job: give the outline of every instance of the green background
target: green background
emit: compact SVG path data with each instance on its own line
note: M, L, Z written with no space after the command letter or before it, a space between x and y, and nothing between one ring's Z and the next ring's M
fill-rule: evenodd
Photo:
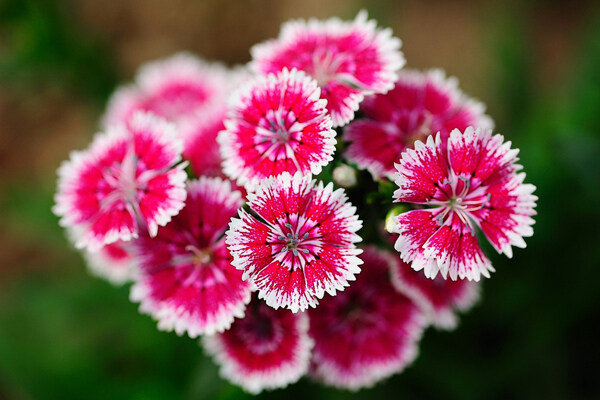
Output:
M485 2L465 1L232 1L137 0L118 2L1 0L0 5L0 399L240 399L249 396L219 378L216 368L194 340L158 331L150 317L139 315L136 306L128 301L128 287L116 288L88 274L80 255L71 249L50 210L55 184L55 170L72 149L84 148L92 137L106 100L117 84L131 80L140 64L184 49L231 64L248 62L250 45L276 36L281 22L294 17L352 17L362 8L401 38L409 68L440 67L460 79L462 89L486 103L497 129L521 149L521 161L539 196L535 233L526 250L516 250L513 260L491 253L497 272L485 282L482 299L453 332L426 331L417 361L403 373L356 394L329 389L305 380L286 389L262 394L263 398L363 399L599 399L600 322L600 236L600 8L592 2L528 1Z

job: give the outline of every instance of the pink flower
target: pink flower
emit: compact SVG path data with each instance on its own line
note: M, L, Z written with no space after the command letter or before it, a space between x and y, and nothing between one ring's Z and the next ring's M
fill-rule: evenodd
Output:
M232 263L236 268L244 271L243 280L250 279L259 290L259 297L264 299L268 305L275 308L284 307L296 312L316 305L326 291L331 295L344 289L360 270L361 260L356 256L362 252L354 244L362 239L355 233L363 226L356 214L356 208L347 202L343 189L334 190L331 183L324 187L321 181L317 185L310 175L284 173L280 176L263 180L256 193L248 195L248 204L254 214L239 210L239 218L232 219L226 235L226 242L234 259Z
M141 67L137 76L135 84L119 88L110 99L103 121L103 126L108 126L126 121L136 111L141 110L151 112L178 124L188 118L192 117L204 107L224 102L232 87L232 76L225 66L218 63L209 63L189 53L179 53L165 59L152 62Z
M250 82L234 95L228 117L225 122L226 129L220 133L218 138L224 160L224 173L248 189L257 184L260 179L280 174L286 171L318 174L324 165L333 159L332 155L335 150L335 132L331 128L331 120L325 109L325 101L319 99L320 92L316 82L299 71L285 69L276 75L262 76Z
M137 273L137 266L128 246L130 242L118 241L107 245L94 252L88 250L84 250L84 256L91 273L97 276L105 279L114 285L120 285L132 281L135 277Z
M445 279L449 273L452 280L460 279L479 280L481 275L489 277L489 271L495 271L479 246L476 236L476 228L480 229L498 252L512 257L512 246L525 248L524 238L533 235L533 218L537 198L534 194L535 186L523 183L526 174L516 172L523 168L516 163L518 150L510 148L510 142L505 143L502 135L492 135L490 130L468 128L462 133L458 130L451 131L446 150L442 145L441 135L429 136L426 144L419 141L415 143L415 149L409 149L402 154L395 181L399 187L394 194L396 201L413 203L432 207L414 210L398 215L395 232L400 234L395 246L405 262L412 262L412 268L418 271L423 269L427 277L434 278L439 271Z
M386 177L392 180L395 171L394 163L398 161L402 152L407 148L412 148L416 140L426 141L427 136L440 132L444 142L453 128L463 131L469 126L492 128L494 124L484 112L485 106L464 95L458 88L458 81L454 78L446 78L442 70L432 70L424 73L404 70L399 73L399 78L394 88L386 94L367 97L361 104L361 110L367 118L355 120L345 127L343 139L351 142L344 155L348 160L369 171L375 180Z
M82 249L82 254L86 262L89 272L96 276L104 279L116 286L119 286L132 281L137 274L137 265L130 249L131 242L125 242L119 240L95 250ZM66 228L67 237L72 243L76 243L81 235L80 231L73 227Z
M58 189L55 199L54 213L59 216L61 225L72 229L80 235L75 242L78 248L87 247L92 251L119 240L127 241L137 237L139 233L147 230L151 236L155 236L159 225L163 226L183 208L186 195L185 186L186 174L183 170L186 164L175 165L181 160L182 144L176 137L175 126L150 114L140 112L133 115L126 125L113 126L105 133L98 134L89 148L84 151L72 153L71 160L62 164L58 171Z
M242 204L240 192L232 191L230 183L219 178L203 178L196 181L190 181L187 187L188 195L185 208L168 224L160 229L155 239L144 235L134 242L136 256L140 270L139 276L131 291L131 299L140 303L140 311L152 315L158 322L159 330L173 330L181 336L186 331L191 338L201 334L219 332L229 328L235 317L242 317L246 305L250 300L250 286L240 278L242 274L231 265L231 257L225 245L223 235L230 219Z
M267 306L255 296L242 319L235 321L229 330L212 336L203 337L204 348L216 361L220 366L220 374L226 379L241 386L247 391L256 394L265 389L282 388L299 380L307 372L313 342L308 335L308 318L304 313L293 314L286 310L276 310Z
M285 68L296 68L305 72L316 79L321 88L323 98L327 100L327 107L332 117L334 126L342 126L351 120L365 94L384 93L391 89L397 78L396 73L405 63L403 55L400 51L401 41L393 36L390 29L377 29L375 20L367 20L367 12L361 11L353 21L345 22L337 18L333 18L323 21L312 19L308 21L300 20L289 21L282 26L279 38L254 46L251 51L253 57L252 68L262 74L277 72Z
M334 297L324 299L317 309L309 310L310 324L310 334L315 342L311 364L311 372L313 376L327 384L340 388L355 390L372 386L378 381L401 371L416 358L418 351L418 342L425 327L425 319L419 307L408 298L394 290L390 282L389 272L394 256L388 252L378 250L374 247L365 247L361 257L364 261L363 269L357 280L350 288Z
M184 142L183 157L190 162L191 168L196 176L225 177L222 170L222 160L217 139L219 132L224 129L225 107L219 106L215 106L181 124L180 134Z
M439 329L454 329L459 321L455 311L468 311L478 299L480 290L479 283L466 280L445 280L439 275L432 279L427 278L422 272L413 270L410 265L395 257L391 266L392 283L395 289L408 297L421 307L430 322Z

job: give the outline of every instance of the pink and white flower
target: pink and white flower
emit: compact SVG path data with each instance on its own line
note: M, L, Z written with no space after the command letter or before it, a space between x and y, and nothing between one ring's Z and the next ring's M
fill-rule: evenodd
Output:
M356 256L362 252L354 244L362 239L355 233L363 226L356 214L356 208L349 203L343 189L334 190L331 183L325 187L321 181L317 184L310 176L297 173L293 176L286 172L279 176L263 180L255 193L248 194L248 204L254 215L242 209L239 213L239 218L232 218L227 235L226 242L234 259L232 263L236 268L244 271L243 280L250 279L259 290L259 297L264 298L268 306L289 308L294 312L315 306L326 291L331 295L344 289L360 270L361 260Z
M467 312L479 298L480 288L479 283L466 280L445 280L439 275L432 279L426 278L423 272L413 270L409 264L404 262L400 258L395 258L391 266L391 277L394 288L414 301L424 312L431 324L440 329L450 330L455 328L458 322L457 311Z
M284 69L281 73L260 77L250 82L233 95L228 116L225 122L225 128L218 137L224 162L224 173L249 189L257 184L260 179L281 174L286 171L292 174L299 170L302 174L318 174L324 165L332 160L336 142L335 133L331 128L331 120L325 108L326 101L319 99L320 91L315 81L300 71Z
M110 99L103 121L105 127L124 122L129 119L134 112L141 110L151 112L177 124L190 118L207 106L224 103L232 88L231 72L224 66L218 63L210 63L188 53L179 53L167 58L151 62L141 67L134 84L119 88Z
M137 265L129 247L131 242L118 241L107 245L94 252L84 249L84 255L89 269L92 274L105 279L114 285L120 285L133 281L137 275Z
M183 208L186 195L185 188L186 174L184 170L185 163L180 163L183 146L181 140L177 139L175 127L162 119L147 113L140 112L133 115L126 125L113 126L104 133L99 133L86 151L73 152L69 161L63 163L59 169L58 189L55 199L54 213L61 217L60 224L78 233L75 245L79 248L88 247L92 252L118 240L129 241L141 232L148 231L151 236L155 236L159 225L163 226Z
M140 303L140 311L151 315L156 319L160 330L173 330L181 336L185 331L190 337L222 331L230 327L235 317L242 317L246 305L250 300L250 285L242 280L241 273L231 265L232 258L226 247L223 235L230 219L243 203L239 191L232 191L230 183L219 178L203 178L189 182L187 187L188 195L185 208L168 224L160 229L155 239L144 235L134 242L135 251L140 270L138 279L131 291L131 299Z
M310 334L315 343L311 364L311 375L325 383L340 388L354 390L372 386L380 380L400 372L417 357L418 349L418 342L425 327L425 318L419 307L408 298L394 289L390 282L389 270L395 256L387 252L378 250L374 247L365 247L361 257L364 261L362 271L357 280L350 288L334 297L324 299L317 309L307 311L310 318Z
M351 142L344 155L350 162L356 163L359 168L367 169L375 179L386 177L392 180L395 171L394 163L398 161L402 152L407 148L412 148L416 140L426 141L427 136L440 132L444 143L452 129L463 131L470 126L485 128L493 128L493 121L484 113L485 106L463 94L458 88L457 78L447 78L442 70L431 70L424 73L408 70L402 70L394 88L385 94L366 97L361 104L361 110L366 118L355 120L345 127L343 140Z
M279 38L256 45L251 49L253 59L251 66L256 72L264 74L278 72L285 68L294 68L304 71L317 80L322 92L321 97L327 100L327 107L332 117L334 126L342 126L351 120L365 94L384 93L392 88L397 78L396 72L406 63L400 50L401 42L398 38L393 37L391 29L378 29L374 20L368 20L367 12L361 11L352 22L343 21L337 18L320 21L315 19L290 21L282 25Z
M306 372L309 366L310 354L313 343L308 334L308 319L305 313L294 314L282 309L275 310L255 297L247 308L245 317L234 322L230 329L222 333L203 337L202 341L205 349L220 366L220 374L226 379L240 386L248 392L256 394L266 389L282 388L299 380Z
M409 211L398 216L395 232L400 234L395 246L405 262L412 262L412 268L418 271L424 269L425 277L434 278L439 271L444 278L479 280L481 275L489 278L489 272L494 270L490 262L481 249L476 238L476 228L480 229L498 252L512 257L512 246L526 248L523 237L532 236L537 196L533 195L536 186L523 183L526 174L517 172L523 167L516 165L518 149L510 149L511 142L505 142L502 135L492 135L491 130L469 128L463 132L454 129L450 134L446 149L442 144L441 135L428 136L426 144L417 140L414 149L409 149L402 154L395 180L399 188L393 193L396 201L412 203L432 207Z
M116 286L119 286L132 281L137 275L137 265L131 251L130 242L118 241L108 244L94 251L87 249L81 249L89 271L94 275L104 279ZM71 243L76 243L82 232L73 227L66 228L67 237Z
M224 129L225 107L221 106L215 106L181 124L180 134L184 142L183 158L189 161L193 172L197 176L225 177L222 168L222 159L217 138L220 131Z

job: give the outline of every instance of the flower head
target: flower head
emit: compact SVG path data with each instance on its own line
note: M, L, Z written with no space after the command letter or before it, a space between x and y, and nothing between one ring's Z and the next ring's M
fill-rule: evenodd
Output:
M130 242L118 241L104 246L98 250L93 252L86 249L84 251L84 255L91 273L97 276L105 279L114 285L120 285L132 281L137 274L137 266L134 258L131 253L129 246Z
M417 357L418 343L425 326L425 318L418 306L407 297L394 290L390 282L389 271L394 258L392 254L366 246L361 257L364 261L362 271L357 280L350 288L334 297L324 299L317 309L307 311L310 318L310 334L315 343L311 365L311 372L316 378L336 387L353 390L372 386L378 381L400 371Z
M335 148L335 132L331 128L331 120L325 109L325 101L319 99L319 89L315 81L299 71L284 69L281 73L258 77L239 90L233 97L230 112L225 122L225 130L221 132L218 138L224 160L224 173L233 179L237 179L238 184L252 187L261 179L271 176L275 176L287 171L292 174L299 170L302 174L318 174L324 165L331 161Z
M490 130L469 128L462 133L458 130L451 131L446 149L442 145L441 135L429 136L426 143L416 142L414 149L409 149L402 154L395 180L399 187L394 194L396 201L414 203L432 207L409 211L398 216L395 232L400 234L395 246L405 262L412 262L412 268L418 271L424 269L426 277L433 278L440 272L444 278L479 280L481 275L489 277L489 271L495 271L479 246L476 236L476 228L480 229L498 252L512 257L512 246L525 247L524 238L533 235L533 218L537 198L534 194L535 186L523 183L526 174L518 172L522 167L516 163L518 150L510 148L510 142L505 142L502 135L492 135Z
M181 124L180 135L184 142L183 157L190 162L190 165L195 175L200 176L225 177L222 170L222 160L217 139L218 134L224 127L223 122L225 118L225 107L221 106L217 106L208 109L200 114L188 120Z
M356 234L362 224L356 214L356 209L348 203L343 189L333 190L333 184L324 185L320 181L317 185L310 175L284 173L279 176L263 180L256 193L248 195L248 204L257 217L243 210L239 210L239 218L232 219L226 241L234 259L232 263L236 268L244 271L243 279L250 279L259 290L259 297L265 299L267 304L275 308L282 307L289 308L294 312L316 305L326 291L331 295L344 289L360 270L361 260L356 256L362 252L354 244L362 239Z
M166 223L183 208L186 195L185 188L186 173L182 170L186 164L175 165L181 160L182 142L176 138L175 126L162 119L147 113L140 112L133 115L126 125L113 126L104 133L98 134L89 148L81 152L73 152L69 161L63 163L58 171L59 179L53 212L61 218L60 224L77 232L76 248L88 247L92 252L107 244L120 240L127 241L138 236L140 232L148 231L151 236L155 236L158 228Z
M151 112L177 124L193 116L204 107L224 102L232 87L230 72L221 64L207 62L189 53L179 53L165 59L151 62L141 67L134 85L125 86L117 90L110 100L103 121L104 126L108 126L126 121L136 111L142 110Z
M431 323L439 329L454 329L459 321L455 311L466 311L472 307L479 297L480 290L479 283L466 280L445 280L439 275L432 279L426 278L423 272L413 270L409 264L396 257L393 261L391 267L392 284L396 290L410 298L422 309Z
M344 154L348 160L369 171L375 179L386 177L392 179L395 171L394 163L398 161L401 153L407 148L412 148L416 140L426 141L427 136L440 132L444 143L452 129L463 131L469 126L492 128L493 124L490 118L484 114L485 106L464 95L458 88L458 81L454 78L446 78L442 70L433 70L423 73L416 71L402 70L394 88L385 94L366 97L361 104L361 110L367 118L355 120L345 127L343 139L351 143Z
M80 250L86 262L89 272L96 276L104 279L116 286L119 286L132 281L137 275L137 265L131 251L131 242L125 242L121 240L105 245L93 251L85 248ZM82 233L75 227L69 227L66 229L67 237L71 243L76 243Z
M367 13L362 10L353 21L346 22L334 17L325 21L312 19L308 21L296 20L288 22L283 25L278 39L256 45L251 50L253 58L252 67L256 72L264 74L278 72L285 68L296 68L305 72L316 79L321 88L321 97L327 100L327 107L332 117L334 126L341 126L351 120L365 94L383 93L391 89L397 77L396 72L406 63L400 50L401 41L393 36L390 29L377 29L375 20L368 20Z
M250 300L250 285L241 279L241 273L231 265L231 257L225 245L223 235L230 219L242 204L240 192L232 191L230 183L219 178L203 178L189 182L187 187L188 195L185 208L165 227L160 228L155 239L144 235L134 242L136 258L139 265L139 276L131 291L131 299L140 303L140 310L157 318L159 329L173 330L180 335L187 332L190 337L222 331L230 326L234 318L243 316L245 306Z
M299 380L307 371L310 358L310 351L313 344L308 335L308 317L302 313L294 314L282 309L276 310L266 305L255 297L247 308L244 318L235 321L229 330L215 335L203 337L203 345L207 352L212 355L220 366L220 375L232 382L240 385L247 391L256 394L265 389L282 388Z

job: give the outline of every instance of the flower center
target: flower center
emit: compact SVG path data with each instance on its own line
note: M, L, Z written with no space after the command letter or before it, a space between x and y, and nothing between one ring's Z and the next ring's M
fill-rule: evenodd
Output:
M419 140L424 141L426 137L432 133L432 115L426 109L418 109L414 110L399 110L394 116L395 125L399 131L407 147L414 147L414 143Z
M288 222L282 222L273 228L271 239L271 244L276 260L290 269L303 268L307 264L318 258L322 245L322 237L316 222L302 216L294 215L288 215Z
M454 215L467 226L473 229L473 225L472 220L475 220L472 213L478 211L484 206L490 197L485 186L473 187L470 178L460 175L456 176L452 174L447 180L438 184L439 191L434 200L429 202L430 205L437 205L442 206L436 217L440 226L446 224L451 224Z
M451 196L448 201L448 207L449 207L454 210L457 210L465 208L462 205L462 199L461 197Z
M340 64L342 61L340 56L335 57L335 54L340 54L334 49L317 49L314 53L312 62L313 62L311 75L317 82L320 86L324 86L332 80L335 76Z
M176 122L183 117L190 114L192 110L196 109L206 101L209 95L206 88L190 82L184 82L176 84L170 85L154 96L147 99L143 105L144 109L155 113L164 117L172 122Z
M193 244L189 244L182 248L178 248L178 254L173 256L171 260L171 266L175 269L175 273L182 286L187 286L194 285L194 286L207 288L227 282L227 277L215 261L215 255L211 247L201 248Z
M207 248L205 249L200 249L193 245L188 245L184 248L192 253L191 260L195 267L200 267L205 266L211 263L212 259L212 254L211 250Z
M287 251L291 251L293 255L297 257L299 255L299 251L305 254L309 254L309 250L307 248L299 247L304 239L308 239L309 233L307 232L303 234L301 239L299 233L294 233L292 225L289 222L284 225L291 231L285 236L281 235L277 237L280 241L285 242L285 245L283 246L281 251L285 252Z
M284 144L294 140L299 132L299 130L294 126L297 119L293 111L291 110L283 110L280 108L276 110L269 110L260 121L257 127L257 135L259 143L268 143L275 144L279 143Z
M272 143L279 143L283 144L288 142L290 138L290 134L285 126L285 121L282 120L280 125L276 123L269 119L269 124L271 125L269 129L272 133L271 140Z
M140 215L138 207L138 198L139 190L145 190L145 181L140 179L137 175L137 171L140 161L135 152L133 140L126 144L127 148L123 159L119 162L115 162L110 166L105 168L102 172L103 177L98 196L101 209L113 208L118 209L126 209L133 215Z
M275 351L279 346L285 335L284 329L278 321L274 319L274 316L261 310L246 311L253 314L241 320L237 324L237 335L240 342L257 354L266 354ZM258 303L255 299L254 302Z
M289 159L293 162L297 170L301 170L301 166L296 157L296 152L301 143L302 131L307 124L298 122L297 118L293 110L280 108L276 110L269 110L263 117L256 128L255 145L256 150L261 154L261 159L268 159L274 162L282 160Z

